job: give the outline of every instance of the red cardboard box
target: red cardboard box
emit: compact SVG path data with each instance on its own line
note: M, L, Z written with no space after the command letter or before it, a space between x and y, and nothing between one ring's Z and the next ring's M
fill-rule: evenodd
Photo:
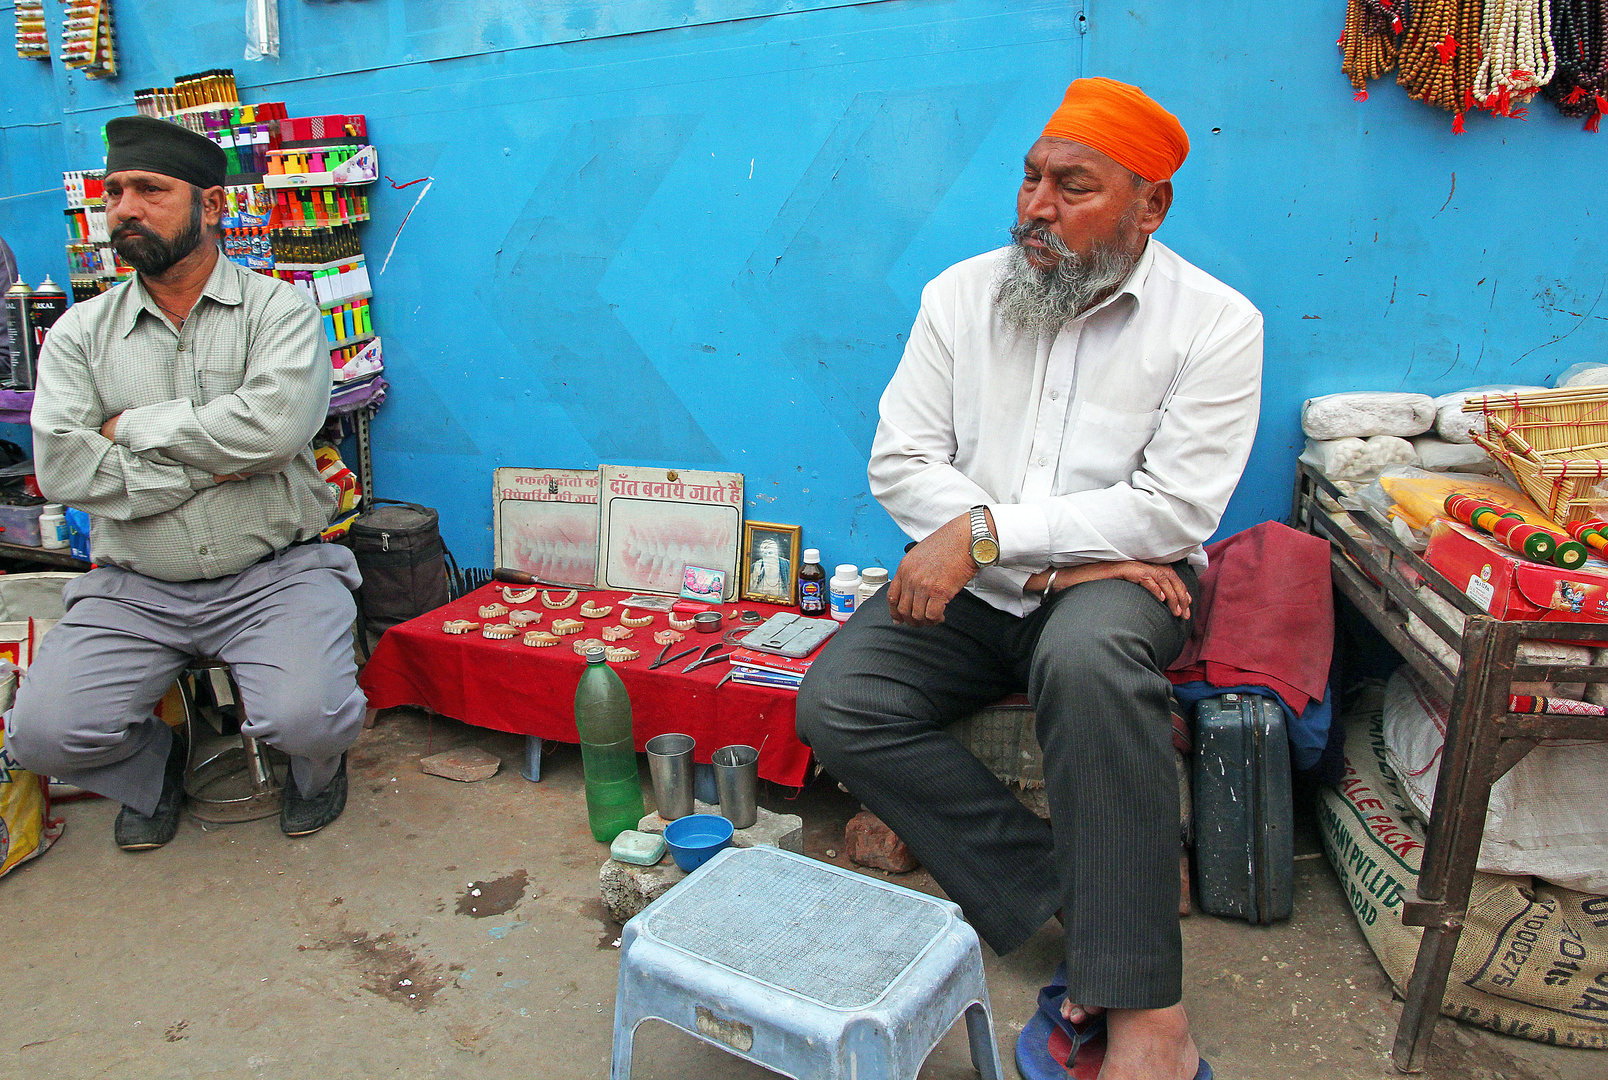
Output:
M285 118L280 121L280 135L283 142L300 142L331 138L354 138L366 141L366 123L364 114L334 114L325 116Z
M1424 558L1492 616L1504 620L1576 622L1608 622L1608 564L1593 556L1582 568L1567 570L1516 555L1493 539L1458 523L1441 520L1435 522Z

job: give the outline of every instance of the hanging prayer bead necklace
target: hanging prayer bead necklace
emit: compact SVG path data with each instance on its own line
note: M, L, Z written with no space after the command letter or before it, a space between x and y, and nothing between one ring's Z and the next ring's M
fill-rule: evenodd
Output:
M1401 11L1405 5L1405 0L1349 0L1341 44L1344 54L1342 72L1348 76L1359 100L1367 99L1366 82L1380 78L1395 66L1398 53L1395 37L1402 27Z
M1462 131L1463 114L1473 102L1472 89L1479 64L1479 38L1482 10L1481 0L1418 0L1407 23L1406 36L1400 49L1398 82L1412 98L1457 113L1453 131Z
M1474 80L1473 95L1479 106L1499 116L1522 118L1526 110L1514 107L1524 104L1544 85L1553 79L1556 69L1552 35L1551 8L1549 0L1487 0L1480 39L1483 56Z
M1543 90L1564 116L1586 119L1586 130L1596 131L1603 113L1608 112L1608 28L1608 0L1554 0L1552 10L1552 42L1557 68L1554 78Z

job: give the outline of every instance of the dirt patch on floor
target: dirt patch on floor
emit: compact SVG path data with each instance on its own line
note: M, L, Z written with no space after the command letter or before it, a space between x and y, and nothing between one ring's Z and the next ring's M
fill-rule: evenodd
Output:
M438 965L431 963L397 940L392 932L378 935L346 931L341 936L297 948L347 953L361 970L361 985L364 990L421 1012L432 1004L436 995L446 984Z
M515 907L525 895L529 877L525 870L519 870L507 875L486 881L472 881L459 896L455 913L476 918L482 918L503 914Z

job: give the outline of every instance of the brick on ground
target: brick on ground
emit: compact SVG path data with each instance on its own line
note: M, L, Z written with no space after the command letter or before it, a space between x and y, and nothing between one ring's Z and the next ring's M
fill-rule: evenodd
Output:
M906 844L879 818L868 810L863 810L850 820L846 828L844 846L847 857L856 864L896 873L906 873L917 868L920 864Z
M464 746L420 759L420 767L424 772L463 782L474 782L489 778L498 772L501 762L499 757L473 746Z

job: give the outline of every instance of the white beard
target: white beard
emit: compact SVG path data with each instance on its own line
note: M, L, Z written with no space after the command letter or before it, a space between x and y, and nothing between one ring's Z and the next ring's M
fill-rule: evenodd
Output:
M1127 278L1139 258L1112 244L1097 247L1092 256L1086 258L1073 252L1057 237L1045 230L1030 230L1019 227L1011 231L1017 242L1010 248L996 282L994 300L1001 318L1011 327L1037 335L1054 334L1106 296ZM1032 264L1020 239L1029 233L1046 244L1051 253L1060 257L1054 266L1044 271Z

